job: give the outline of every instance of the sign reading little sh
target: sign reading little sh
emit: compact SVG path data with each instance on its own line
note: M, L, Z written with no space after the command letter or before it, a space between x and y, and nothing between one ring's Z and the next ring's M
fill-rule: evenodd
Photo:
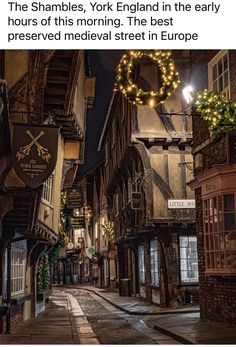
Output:
M58 141L59 127L50 125L36 125L21 123L23 124L14 124L13 140L12 147L12 162L16 173L21 180L30 188L34 188L42 184L51 174L55 168L57 157Z
M172 199L168 200L168 209L194 209L195 207L195 199Z

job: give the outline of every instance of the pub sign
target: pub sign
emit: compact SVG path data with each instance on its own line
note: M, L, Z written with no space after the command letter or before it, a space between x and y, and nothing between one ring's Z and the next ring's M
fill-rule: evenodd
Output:
M58 139L59 127L52 125L36 125L21 123L23 124L14 124L12 150L12 161L14 169L19 178L30 188L35 188L42 184L52 173L56 165L58 146Z

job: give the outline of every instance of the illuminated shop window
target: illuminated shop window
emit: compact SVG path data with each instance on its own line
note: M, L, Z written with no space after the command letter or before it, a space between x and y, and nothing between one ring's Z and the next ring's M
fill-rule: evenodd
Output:
M235 206L236 196L234 192L230 194L223 194L203 201L204 211L204 240L206 264L206 272L210 274L227 274L229 275L236 274L236 225Z
M156 238L150 241L150 255L151 273L151 281L152 285L158 286L159 284L159 252L158 241Z
M139 279L140 283L145 283L145 269L144 252L144 245L140 245L138 249L138 254L139 270Z
M198 266L197 245L197 240L196 236L180 236L179 242L180 248L180 272L181 282L182 284L193 283L197 283L198 281Z

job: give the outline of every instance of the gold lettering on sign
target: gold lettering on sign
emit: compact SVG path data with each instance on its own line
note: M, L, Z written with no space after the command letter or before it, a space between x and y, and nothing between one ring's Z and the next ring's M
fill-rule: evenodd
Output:
M40 157L48 163L51 158L51 154L50 154L48 149L42 146L38 141L44 134L44 131L42 131L35 137L31 134L30 130L26 130L26 134L30 137L32 141L28 144L22 147L21 146L19 150L16 154L16 157L18 161L21 160L30 154L31 149L33 145L35 145L37 149L38 155Z
M206 184L206 185L205 188L206 186L206 191L211 191L216 189L216 185L213 183L208 183L210 184Z

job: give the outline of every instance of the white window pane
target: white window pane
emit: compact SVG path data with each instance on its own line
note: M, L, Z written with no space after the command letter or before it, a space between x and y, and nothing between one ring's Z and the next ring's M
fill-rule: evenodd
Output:
M180 252L180 261L181 281L184 282L196 282L198 278L198 270L197 249L197 240L196 236L181 236L180 239L180 247L181 245ZM186 246L184 248L183 245L184 245Z

